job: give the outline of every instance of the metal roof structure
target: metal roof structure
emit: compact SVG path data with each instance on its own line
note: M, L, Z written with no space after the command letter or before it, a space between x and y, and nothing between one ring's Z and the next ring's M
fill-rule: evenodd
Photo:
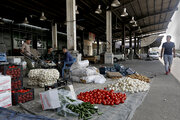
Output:
M84 27L87 31L95 33L97 36L103 40L105 40L106 20L106 10L111 8L113 15L113 39L116 39L122 37L122 24L125 24L126 28L126 35L127 37L130 31L136 32L138 27L134 28L129 23L133 15L137 23L141 28L142 32L137 35L151 35L151 33L162 32L166 30L171 19L178 6L179 0L119 0L121 4L119 7L111 7L112 0L75 0L78 7L79 13L77 16L77 25ZM66 32L66 28L64 24L66 20L66 0L27 0L1 0L0 9L0 17L14 20L18 22L23 21L26 16L31 24L43 27L45 26L49 27L51 25L50 22L54 21L60 24L62 28L60 31ZM39 18L43 11L48 19L47 21L40 21ZM129 15L126 17L122 18L121 15L123 11L123 8L126 8ZM95 10L97 9L98 5L101 5L102 13L100 14L95 14Z

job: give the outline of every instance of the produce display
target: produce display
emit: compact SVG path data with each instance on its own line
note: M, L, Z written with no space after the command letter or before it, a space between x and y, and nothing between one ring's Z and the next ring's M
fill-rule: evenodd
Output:
M57 79L59 79L60 73L59 74L58 70L54 69L33 69L32 71L31 69L28 75L28 76L30 79L28 81L28 85L39 85L40 87L44 87L45 85L49 86L47 85L52 85L57 82Z
M67 108L74 112L78 114L79 119L87 120L92 118L93 116L93 114L97 113L99 115L103 114L99 112L98 111L98 107L91 104L92 103L86 102L81 103L83 104L76 105L72 105L70 104L66 106Z
M19 65L6 65L8 66L4 66L0 68L0 72L5 73L3 74L11 76L11 88L14 89L18 89L22 88L23 84L22 71L21 66Z
M102 90L96 89L88 92L83 92L85 93L81 92L78 96L77 94L77 98L85 102L90 102L92 104L99 104L108 105L112 105L116 104L117 105L121 103L125 103L124 102L126 99L126 95L125 93L123 94L119 92L120 93L115 93L114 90L111 90L109 91L101 89Z
M135 93L136 92L143 92L149 90L150 86L150 84L148 83L137 79L133 79L129 77L122 77L124 78L119 79L117 83L111 84L110 84L106 87L110 90L120 91L127 92Z
M34 89L32 88L23 88L25 89L16 90L12 90L12 103L13 105L17 105L19 103L23 103L34 99Z
M150 79L148 77L141 75L137 74L134 74L126 76L129 77L133 79L138 79L145 82L150 83Z

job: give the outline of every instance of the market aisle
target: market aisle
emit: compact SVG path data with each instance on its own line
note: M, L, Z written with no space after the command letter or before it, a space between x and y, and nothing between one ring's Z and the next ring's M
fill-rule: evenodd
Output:
M150 77L150 76L154 76L149 93L146 97L144 101L141 106L137 109L134 116L132 120L180 120L180 85L179 81L174 77L175 74L177 78L178 77L177 74L178 71L174 72L180 67L177 66L179 62L180 64L179 58L175 58L172 72L173 74L168 75L164 75L164 69L163 64L159 61L145 61L147 62L142 61L136 62L136 66L132 67L140 73L141 73L146 75Z

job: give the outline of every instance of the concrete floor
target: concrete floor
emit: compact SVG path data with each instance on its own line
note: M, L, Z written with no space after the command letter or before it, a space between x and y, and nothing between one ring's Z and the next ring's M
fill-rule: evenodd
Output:
M175 58L173 62L174 62L173 66L172 67L172 74L166 75L165 74L163 64L159 61L150 61L144 64L140 64L144 62L140 62L137 64L136 65L135 69L143 73L148 72L155 75L157 77L153 78L153 81L151 85L151 88L148 95L146 97L144 101L141 105L136 111L134 116L132 120L180 120L180 82L179 84L180 78L180 71L178 70L180 66L180 58Z
M174 58L174 63L172 69L172 74L169 74L168 76L164 74L164 69L163 65L159 60L151 61L137 60L121 62L119 62L127 67L131 67L139 73L147 76L153 79L152 80L152 81L150 90L144 101L136 111L132 119L133 120L180 120L180 84L177 79L179 77L179 81L180 79L180 74L178 76L178 72L180 71L176 70L180 67L180 58L176 58L175 60ZM44 89L42 88L36 88L35 98L39 98L39 92L44 91ZM18 107L17 107L13 107L10 109L14 109L17 111L21 111L16 109L18 109ZM40 109L42 114L46 115L47 113L43 111ZM49 115L51 113L53 118L53 113L56 114L52 111L49 111ZM42 107L38 104L38 107L40 108ZM37 106L37 103L33 103L36 104Z

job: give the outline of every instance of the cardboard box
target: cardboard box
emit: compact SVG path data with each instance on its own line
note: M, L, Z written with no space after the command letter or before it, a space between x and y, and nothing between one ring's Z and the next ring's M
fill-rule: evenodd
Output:
M7 90L7 91L0 92L0 107L2 107L6 108L12 106L12 101L11 94L11 90Z
M9 76L0 75L0 92L5 92L3 91L11 90L11 77Z

